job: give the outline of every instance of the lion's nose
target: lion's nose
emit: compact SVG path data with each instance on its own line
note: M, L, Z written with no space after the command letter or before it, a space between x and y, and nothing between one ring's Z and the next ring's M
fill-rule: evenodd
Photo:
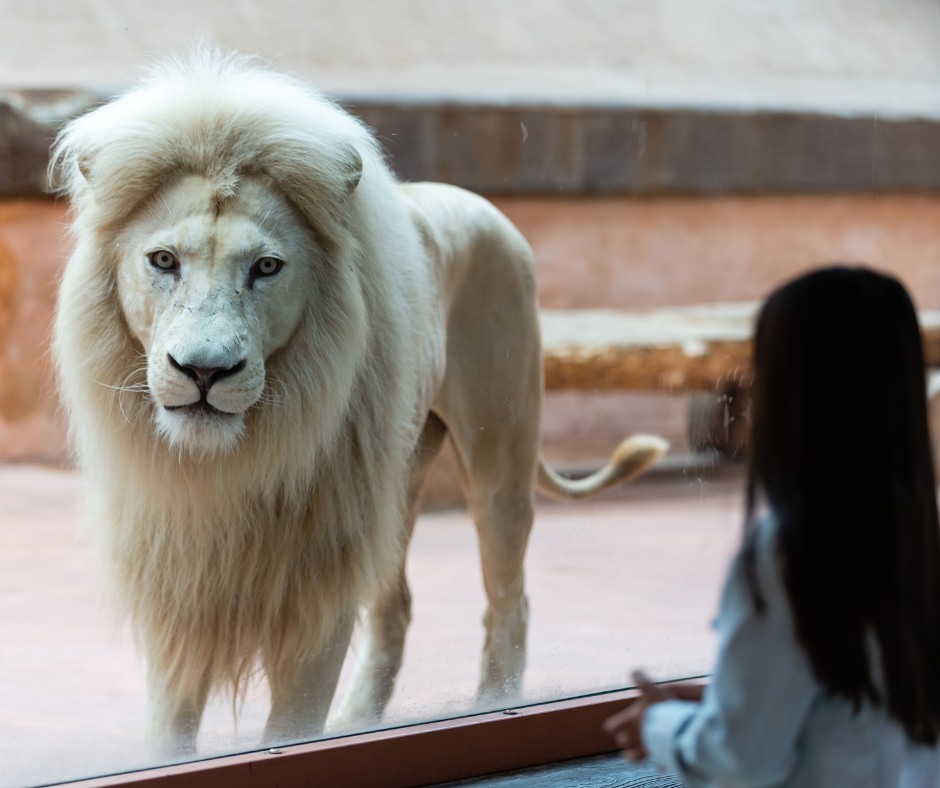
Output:
M238 373L247 365L244 359L229 368L217 367L203 367L190 364L181 364L168 352L168 359L171 365L190 378L195 382L202 396L205 397L212 386L220 380Z

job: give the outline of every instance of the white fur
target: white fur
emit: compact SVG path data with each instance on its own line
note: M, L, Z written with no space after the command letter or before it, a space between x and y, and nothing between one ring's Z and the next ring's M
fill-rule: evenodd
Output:
M273 692L268 741L308 735L321 731L360 601L370 607L363 660L347 710L353 721L380 717L400 665L411 606L403 560L425 473L446 432L458 449L467 499L478 527L487 601L480 699L505 697L521 690L527 614L522 570L537 471L544 489L555 495L584 495L639 474L659 457L664 442L638 438L605 473L574 486L549 472L537 454L542 374L532 253L516 230L486 201L450 186L395 184L372 136L359 122L304 85L235 57L200 51L190 60L167 63L132 91L70 124L57 144L53 165L73 203L76 246L61 283L53 344L60 383L88 488L87 516L98 538L115 597L141 637L147 658L149 725L156 746L167 752L192 752L205 698L215 688L237 691L256 664L265 672ZM242 369L208 387L207 407L189 407L203 396L186 368L230 369ZM266 254L286 261L280 275L250 284L251 265ZM179 276L157 271L146 256L155 249L171 251L180 261Z
M190 62L171 62L123 97L71 123L56 146L55 163L74 206L76 246L61 283L54 347L73 436L88 483L88 514L103 549L115 596L126 608L143 640L150 669L172 708L202 691L202 682L238 688L258 658L274 685L301 660L327 643L342 614L386 580L402 549L399 532L409 457L421 422L416 402L441 351L418 334L429 305L417 281L420 259L415 240L400 230L408 221L375 141L361 124L309 89L286 77L253 67L244 59L203 52ZM275 197L284 193L309 231L307 257L288 261L302 275L276 295L299 309L299 321L284 332L289 340L257 357L264 393L227 423L184 423L152 401L160 374L146 348L166 338L131 335L127 323L146 324L149 294L133 287L126 271L144 266L138 236L169 211L161 199L178 187L181 173L193 174L216 199L234 201L246 177L262 178ZM268 326L251 326L260 342Z

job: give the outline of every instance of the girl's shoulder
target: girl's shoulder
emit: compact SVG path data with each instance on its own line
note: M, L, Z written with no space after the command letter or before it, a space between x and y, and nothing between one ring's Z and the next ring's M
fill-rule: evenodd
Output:
M766 511L757 518L746 533L741 546L731 563L722 595L719 619L729 616L752 615L759 608L763 608L762 613L789 616L789 604L785 590L779 549L779 518L771 511Z
M747 538L753 540L758 553L765 555L771 555L776 553L779 537L780 521L778 515L771 509L767 509L757 516Z

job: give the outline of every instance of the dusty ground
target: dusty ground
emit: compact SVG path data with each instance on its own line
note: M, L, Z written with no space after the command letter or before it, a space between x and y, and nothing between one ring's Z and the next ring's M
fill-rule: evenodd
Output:
M645 665L658 679L703 674L710 664L714 640L709 628L727 559L737 540L741 519L740 480L684 478L680 475L638 486L595 504L540 506L527 560L528 587L531 603L530 656L524 695L529 702L627 686L632 667ZM117 771L145 764L143 666L128 631L113 626L96 584L94 555L76 526L81 481L76 473L31 466L0 466L0 740L1 786L24 786ZM421 517L409 556L409 574L414 596L414 618L403 669L388 715L391 722L433 718L465 712L472 707L482 630L480 620L484 605L472 525L463 511ZM202 754L255 748L267 711L264 687L253 685L235 728L228 698L213 699L199 739ZM346 685L349 661L339 691Z

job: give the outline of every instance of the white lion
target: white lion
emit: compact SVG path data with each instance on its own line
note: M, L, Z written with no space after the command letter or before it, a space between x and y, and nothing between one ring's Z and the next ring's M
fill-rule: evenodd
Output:
M377 720L391 694L411 613L404 561L426 471L446 434L451 435L461 463L465 494L478 530L487 603L479 696L490 701L519 692L525 660L527 606L522 563L533 514L533 486L563 498L584 495L639 474L659 458L665 442L639 435L624 443L606 470L579 482L566 482L545 466L538 453L542 368L532 255L523 238L489 202L455 187L395 182L372 135L360 122L300 83L232 56L205 52L163 66L139 86L70 124L58 142L53 163L73 203L76 246L61 283L54 339L60 382L88 489L87 513L99 539L114 594L135 625L146 655L149 729L153 744L166 755L192 753L204 704L214 688L238 689L256 664L266 673L273 700L264 740L276 743L322 730L360 604L366 608L364 653L345 709L350 720Z

